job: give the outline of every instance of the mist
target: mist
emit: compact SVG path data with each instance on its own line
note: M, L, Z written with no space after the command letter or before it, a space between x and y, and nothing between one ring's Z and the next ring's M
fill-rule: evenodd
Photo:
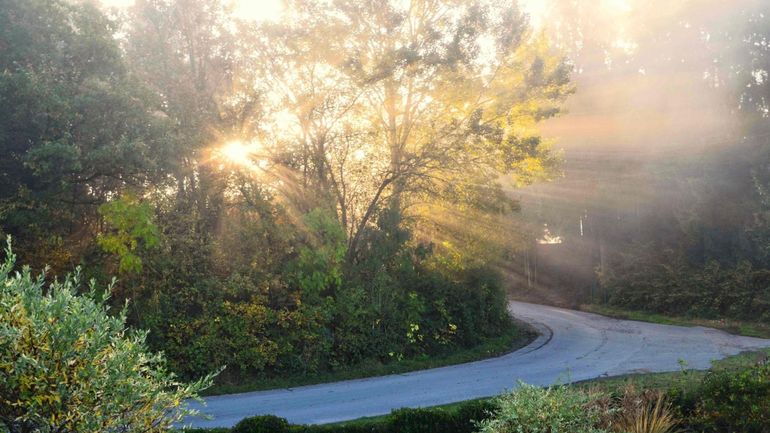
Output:
M728 245L744 243L747 222L756 212L706 216L719 208L734 208L750 194L757 168L751 162L768 143L767 94L767 39L760 29L767 26L768 4L760 1L681 1L623 1L551 1L539 6L533 20L570 58L576 92L567 102L563 115L544 122L543 131L563 157L562 176L510 193L522 202L523 218L535 232L547 229L560 243L535 243L512 269L517 293L524 297L573 304L598 296L599 275L606 272L608 258L634 248L633 244L655 242L698 209L700 223L727 233ZM733 252L722 251L720 260L739 260ZM701 255L696 261L704 262L714 257ZM570 275L566 281L558 275Z

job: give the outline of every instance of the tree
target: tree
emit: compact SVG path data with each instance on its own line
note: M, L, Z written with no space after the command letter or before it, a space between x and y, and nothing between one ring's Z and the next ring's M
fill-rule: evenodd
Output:
M529 31L527 19L512 2L499 7L484 1L342 1L331 4L307 0L289 2L289 16L281 23L262 26L255 39L269 97L274 123L283 125L268 147L289 147L297 157L283 161L298 174L298 185L316 190L335 202L334 210L348 233L348 257L353 260L361 248L361 234L386 205L402 211L416 204L442 199L463 206L495 203L504 210L507 200L501 200L499 177L513 176L523 183L554 168L555 159L532 128L540 120L558 114L560 104L571 91L568 64L549 48L544 38Z
M174 154L169 155L168 187L162 194L169 200L175 200L168 213L169 218L179 217L181 212L195 221L190 228L205 244L207 233L215 229L226 206L224 192L230 186L227 178L228 170L221 170L215 157L215 150L231 140L249 141L254 138L260 114L259 94L249 85L253 79L243 64L245 48L241 46L238 28L223 0L190 1L139 0L130 10L124 27L125 33L124 49L131 71L162 100L159 112L171 122L166 138Z
M0 232L13 235L22 245L21 254L31 265L41 268L47 263L60 271L82 261L100 221L98 206L129 186L141 190L150 180L157 180L161 166L166 159L160 157L165 145L161 137L166 121L154 113L159 101L133 78L125 66L119 46L113 37L117 27L91 3L58 0L1 0L0 9L0 155Z
M147 333L125 328L125 311L117 316L111 316L105 304L106 294L100 296L92 281L88 295L79 295L79 272L45 286L45 275L34 278L28 266L14 274L15 258L9 246L0 268L0 376L0 431L4 428L11 433L42 432L82 433L90 432L166 432L175 423L196 412L188 408L185 400L197 397L199 391L210 385L213 375L188 385L177 382L173 374L168 372L162 355L148 352L145 342Z

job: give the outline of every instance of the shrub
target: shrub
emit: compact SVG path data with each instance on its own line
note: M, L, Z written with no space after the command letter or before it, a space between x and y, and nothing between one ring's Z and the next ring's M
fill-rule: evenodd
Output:
M474 433L477 429L477 424L482 421L490 418L494 412L498 409L497 403L492 400L472 400L461 405L457 410L455 416L456 420L455 425L455 433Z
M579 390L567 386L541 388L521 383L518 389L497 399L498 408L491 418L480 423L480 433L568 433L572 432L591 433L600 433L606 431L596 428L600 421L600 410L593 403L590 395Z
M737 432L744 433L770 433L770 364L762 363L750 368L737 371L724 370L710 372L705 378L700 392L701 396L694 418L693 422L701 431L727 433Z
M262 416L256 416L243 419L232 428L231 433L290 433L290 426L286 419L271 415L264 415Z
M392 411L390 418L391 431L405 433L444 433L454 431L455 417L450 413L441 409L430 409L420 408L416 409L405 408Z
M194 413L185 406L184 400L197 397L197 393L211 382L210 376L191 385L181 385L165 367L165 359L159 354L149 353L145 343L146 333L125 329L125 313L112 317L105 306L106 296L98 296L93 282L89 296L77 296L78 273L44 287L45 277L33 278L27 266L19 273L12 273L16 258L8 247L6 260L0 264L0 392L0 431L17 432L77 432L81 433L119 431L166 432L171 425Z

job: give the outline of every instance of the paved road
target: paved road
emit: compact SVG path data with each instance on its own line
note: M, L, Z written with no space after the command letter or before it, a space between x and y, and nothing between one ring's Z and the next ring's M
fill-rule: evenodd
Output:
M542 333L535 341L518 351L493 359L403 374L286 389L207 397L207 406L203 411L213 416L212 420L189 420L195 427L232 426L244 417L260 414L275 414L295 423L326 423L388 413L394 408L429 406L493 395L514 387L518 380L537 385L542 385L630 373L674 371L679 369L678 360L685 359L691 368L707 369L711 361L746 351L770 346L770 340L736 336L705 327L679 327L613 319L593 314L527 303L511 302L508 309L517 317L533 324Z

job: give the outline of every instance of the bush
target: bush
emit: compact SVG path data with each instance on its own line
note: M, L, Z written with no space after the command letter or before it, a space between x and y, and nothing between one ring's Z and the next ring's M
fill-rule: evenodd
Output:
M231 433L290 433L290 426L286 419L271 415L264 415L262 416L256 416L243 419L232 428Z
M150 353L145 344L146 333L125 329L125 314L110 316L105 305L106 296L99 296L92 282L89 296L78 296L78 273L44 287L45 276L33 278L27 266L19 273L12 273L16 258L8 247L6 261L0 263L0 381L0 431L15 432L78 432L82 433L120 431L166 432L171 425L194 412L186 408L184 400L197 397L196 393L210 383L211 376L190 386L178 383L165 367L165 360L161 355Z
M482 421L490 418L494 412L498 409L497 403L492 400L473 400L465 403L457 409L455 416L456 420L455 425L455 433L472 433L477 431L477 424Z
M700 392L701 397L692 423L704 432L734 433L770 433L770 364L765 362L754 367L737 371L724 370L710 372L705 378Z
M661 250L653 245L640 245L632 253L612 256L607 271L599 276L603 289L608 295L608 303L619 308L710 319L731 319L764 322L770 322L770 272L763 268L753 268L750 262L744 261L728 266L713 260L703 264L692 263L683 255L670 250Z
M592 398L586 393L566 386L560 387L541 388L521 383L518 389L497 399L499 408L490 419L485 420L480 423L480 433L550 433L563 432L600 433L605 431L596 427L600 422L601 413L598 407L592 404Z
M428 409L420 408L416 409L404 408L392 412L390 418L391 431L405 433L442 433L454 431L455 423L455 417L446 411L441 409Z
M386 231L369 228L365 254L352 264L344 261L344 240L332 217L316 210L306 216L303 230L287 227L285 237L293 239L291 246L281 247L296 254L274 252L271 269L254 268L252 260L262 260L258 251L274 249L274 242L252 245L254 259L232 258L225 253L251 241L270 237L258 229L239 231L224 245L201 246L164 235L162 248L151 250L143 260L154 271L124 277L124 291L139 299L133 303L136 323L151 330L150 343L168 356L173 370L184 377L193 377L224 364L229 367L218 380L222 384L254 383L259 379L307 377L370 363L386 364L403 360L445 356L495 340L514 327L507 312L505 293L497 272L476 268L444 274L429 264L429 249L409 243L410 233L398 224ZM157 218L165 230L188 227L186 220ZM126 290L134 286L144 287L140 292ZM212 257L218 257L213 268Z

